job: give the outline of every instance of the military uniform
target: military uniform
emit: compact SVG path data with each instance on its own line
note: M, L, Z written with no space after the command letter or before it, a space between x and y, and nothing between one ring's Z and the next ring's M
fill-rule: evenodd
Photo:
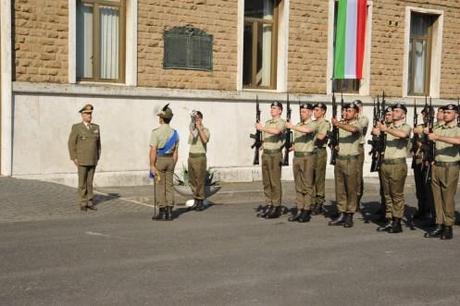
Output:
M169 123L164 122L157 128L151 131L150 146L156 150L156 158L155 163L156 173L154 181L155 203L160 209L159 215L152 218L161 219L172 220L172 209L174 205L174 198L173 177L176 160L174 159L174 155L179 146L179 138L177 132L170 127ZM157 115L164 119L171 119L173 115L167 104Z
M380 231L388 231L394 233L402 231L401 226L401 220L404 214L405 201L404 200L404 187L407 174L407 167L406 160L408 152L409 135L405 138L399 138L387 133L386 137L384 157L381 167L381 178L385 199L386 212L385 215L388 223L382 227L379 228ZM389 125L389 130L394 129L401 130L407 133L410 134L411 128L407 123L393 123Z
M81 122L72 126L68 141L68 147L70 159L78 162L78 185L80 206L82 210L86 210L86 208L95 209L93 205L93 180L96 166L100 157L101 151L101 144L100 129L97 124L89 122ZM80 111L80 113L92 113L93 106L87 103Z
M327 160L327 137L321 141L318 139L315 140L316 148L316 165L314 171L314 194L315 200L316 210L319 214L321 212L322 208L321 208L325 200L325 179ZM317 134L321 134L328 135L331 128L331 123L327 120L323 118L317 122Z
M205 198L205 188L207 169L207 157L206 159L207 144L202 142L201 138L198 132L195 137L192 133L189 137L188 143L190 146L188 164L189 183L196 203L194 205L198 211L203 208L203 201ZM209 141L210 133L208 128L203 127L203 132Z
M359 148L358 165L359 169L358 180L357 185L358 183L358 199L357 208L359 211L359 207L360 203L363 193L363 168L365 156L364 145L365 140L365 136L366 136L369 123L369 119L365 116L363 115L359 115L358 118L358 122L360 127L362 131L360 138L359 144Z
M459 145L455 145L440 141L435 141L435 162L432 169L432 188L436 212L436 224L442 229L441 238L446 239L452 238L452 227L455 222L455 196L459 179L460 161ZM460 137L460 127L457 126L457 122L454 120L451 122L440 126L434 129L434 133L441 136L454 137ZM449 106L445 110L449 110ZM453 107L451 109L457 109Z
M314 170L316 163L316 155L314 143L315 135L318 131L318 126L316 122L310 119L299 123L295 126L302 127L306 127L312 129L313 133L303 133L298 131L294 131L294 148L293 173L295 182L296 198L297 214L288 221L297 221L304 222L308 221L311 211L311 206L314 202L313 192L314 178ZM312 105L310 109L313 109Z

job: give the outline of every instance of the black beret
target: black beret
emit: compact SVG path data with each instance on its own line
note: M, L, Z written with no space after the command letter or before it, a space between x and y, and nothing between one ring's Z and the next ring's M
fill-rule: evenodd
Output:
M307 109L312 110L314 109L314 105L310 103L302 103L301 105L300 103L300 108L303 109Z
M385 113L392 112L392 107L391 106L387 106L385 109Z
M361 100L354 100L352 103L357 106L360 107L364 104L363 103Z
M327 107L325 103L319 102L320 103L316 103L314 106L315 108L318 107L324 110L327 110Z
M282 111L283 107L281 103L277 101L273 101L271 104L271 106L276 106L280 108Z
M447 111L445 110L452 110L456 112L458 112L458 106L454 104L449 104L445 106L444 105L443 110Z
M393 110L397 108L403 109L402 110L406 113L407 113L407 109L405 105L401 103L397 103L393 105L392 108Z
M359 106L353 103L345 103L343 107L344 109L353 108L358 111L359 111Z

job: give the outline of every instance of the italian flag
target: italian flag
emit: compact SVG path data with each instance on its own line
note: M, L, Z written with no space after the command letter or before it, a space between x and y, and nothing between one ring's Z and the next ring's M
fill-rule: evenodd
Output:
M367 6L367 0L339 0L338 7L338 13L336 29L336 37L334 69L334 79L361 79L364 55L365 33Z

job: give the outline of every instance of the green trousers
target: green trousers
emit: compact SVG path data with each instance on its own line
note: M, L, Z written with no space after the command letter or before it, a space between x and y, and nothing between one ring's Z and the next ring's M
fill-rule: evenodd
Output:
M438 166L434 165L432 169L432 189L436 213L436 224L443 224L447 226L452 226L455 222L455 197L459 176L459 165L443 166Z
M322 204L325 199L325 180L327 160L327 152L325 148L323 149L318 149L316 155L316 165L314 169L314 195L316 204Z
M174 206L174 191L173 184L174 166L175 168L174 160L172 156L159 156L156 162L157 176L154 181L155 187L155 203L160 207Z
M193 198L199 200L205 200L205 184L206 178L207 160L205 155L197 157L188 157L188 164L189 184L191 188L193 194Z
M340 213L352 213L356 212L358 200L357 201L358 181L358 177L359 171L358 167L359 163L358 158L348 159L341 159L337 158L334 172L335 176L336 196L337 208Z
M293 162L293 173L295 182L296 198L296 204L298 209L305 209L310 210L310 207L313 203L314 199L313 195L314 175L314 169L316 162L316 154L300 157L294 157Z
M88 201L92 201L93 197L93 180L96 166L78 166L78 178L79 184L78 182L79 198L80 206L84 207L88 205Z
M282 152L276 153L262 153L262 176L263 184L265 199L266 204L278 206L282 205L281 204L282 193L281 180L282 158Z
M407 166L405 162L394 164L390 164L383 162L381 168L381 177L385 199L386 211L386 219L398 218L402 218L404 214L405 201L404 198L404 190L405 182L407 175Z

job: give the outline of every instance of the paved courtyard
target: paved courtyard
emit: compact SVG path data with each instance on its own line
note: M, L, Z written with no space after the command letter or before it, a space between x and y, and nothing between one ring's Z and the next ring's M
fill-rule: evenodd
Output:
M38 181L0 178L0 305L391 305L460 305L460 268L458 262L460 255L460 231L458 225L454 229L454 240L423 239L424 225L416 222L415 231L404 226L404 233L395 235L376 232L372 214L376 210L378 186L374 180L367 179L363 208L364 221L361 215L357 217L353 228L329 227L324 216L316 216L307 224L289 223L286 216L273 220L256 219L254 210L261 201L261 183L227 184L211 200L214 204L202 212L189 212L182 206L176 206L177 219L172 222L155 222L151 220L152 187L98 188L97 212L80 212L76 203L76 189ZM407 192L408 213L413 212L415 204L413 185L408 177ZM289 208L293 202L293 183L284 182L285 203ZM328 180L328 201L333 199L333 182ZM178 203L182 204L185 199L178 197Z

